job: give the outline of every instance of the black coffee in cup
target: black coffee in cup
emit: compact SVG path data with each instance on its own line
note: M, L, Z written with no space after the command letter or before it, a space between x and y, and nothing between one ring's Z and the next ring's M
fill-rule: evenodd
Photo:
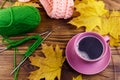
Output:
M99 39L98 39L95 37L89 36L91 37L86 37L80 40L80 42L78 44L78 49L81 56L82 57L86 58L87 59L96 59L100 57L103 52L103 46Z

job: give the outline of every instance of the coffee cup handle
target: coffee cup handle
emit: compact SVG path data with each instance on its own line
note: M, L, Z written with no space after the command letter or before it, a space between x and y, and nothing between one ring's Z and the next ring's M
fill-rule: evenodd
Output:
M109 36L105 36L103 37L106 42L107 42L111 39L110 38Z

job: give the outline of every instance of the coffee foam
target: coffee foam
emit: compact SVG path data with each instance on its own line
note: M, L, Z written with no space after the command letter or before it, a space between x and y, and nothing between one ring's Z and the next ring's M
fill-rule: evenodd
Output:
M91 60L87 53L83 51L79 51L79 55L83 58L89 60Z

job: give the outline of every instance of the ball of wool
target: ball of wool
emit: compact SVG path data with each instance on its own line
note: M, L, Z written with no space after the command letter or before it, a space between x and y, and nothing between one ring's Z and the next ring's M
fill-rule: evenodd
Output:
M40 0L40 1L46 12L49 17L57 19L67 19L71 17L73 13L74 9L74 1L72 0Z
M39 24L41 20L41 17L38 9L34 7L30 6L13 6L15 7L11 7L4 9L0 10L0 35L4 36L2 37L6 36L6 37L18 35L23 34L27 32L29 32L35 29Z

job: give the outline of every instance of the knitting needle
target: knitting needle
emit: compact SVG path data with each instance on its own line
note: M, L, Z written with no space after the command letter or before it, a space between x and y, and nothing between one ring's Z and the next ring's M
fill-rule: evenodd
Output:
M50 32L51 31L48 31L44 32L38 35L40 35L41 36L46 34ZM0 53L1 53L9 48L7 48L7 47L3 49L0 51Z
M19 64L10 74L11 75L24 63L29 56L28 56L23 59L25 60L22 60ZM41 43L49 37L52 32L48 32L50 33L41 41Z

